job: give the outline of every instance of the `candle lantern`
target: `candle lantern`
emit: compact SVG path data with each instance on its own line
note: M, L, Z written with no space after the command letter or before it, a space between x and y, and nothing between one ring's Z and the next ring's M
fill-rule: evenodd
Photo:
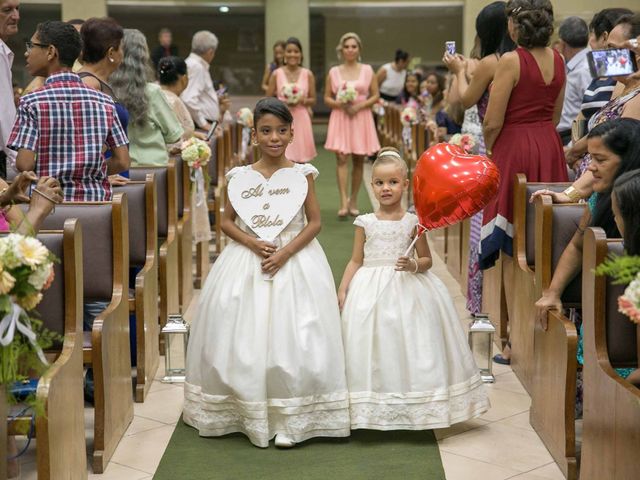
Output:
M492 372L493 360L492 362L493 343L493 339L495 332L495 328L492 324L487 314L479 313L472 315L473 319L469 327L468 339L470 348L477 366L479 367L482 381L486 383L491 383L495 382L495 378Z
M165 375L162 379L162 383L183 383L185 380L186 366L186 357L189 335L189 326L182 317L181 315L169 315L167 323L162 329L162 333L165 339Z

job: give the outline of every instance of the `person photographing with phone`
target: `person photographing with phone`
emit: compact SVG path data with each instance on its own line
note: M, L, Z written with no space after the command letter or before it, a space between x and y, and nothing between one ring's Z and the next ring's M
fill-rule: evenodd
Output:
M205 131L209 131L214 121L222 122L226 112L230 109L231 103L224 87L216 92L209 70L219 44L217 36L209 31L203 30L197 32L193 35L191 52L186 60L189 82L186 88L181 94L181 98L186 105L196 126Z

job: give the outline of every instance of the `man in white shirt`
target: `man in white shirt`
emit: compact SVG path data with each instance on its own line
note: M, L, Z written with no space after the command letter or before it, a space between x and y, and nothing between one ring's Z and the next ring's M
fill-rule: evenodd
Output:
M180 96L186 105L197 127L209 131L212 122L216 121L221 123L225 112L229 109L230 103L226 94L219 96L214 88L212 79L209 71L209 67L215 55L218 44L218 39L211 31L198 31L193 35L191 52L186 61L189 79L188 86Z
M588 50L589 30L585 21L576 16L565 19L559 29L559 43L557 49L564 57L566 64L566 82L563 108L560 121L556 128L562 139L563 145L567 145L571 139L571 130L573 121L579 113L585 91L592 81L587 58Z
M0 118L0 177L6 178L7 163L12 167L15 163L16 152L6 147L16 115L13 90L11 70L14 58L14 54L6 44L8 38L18 33L19 11L20 2L16 0L0 0Z

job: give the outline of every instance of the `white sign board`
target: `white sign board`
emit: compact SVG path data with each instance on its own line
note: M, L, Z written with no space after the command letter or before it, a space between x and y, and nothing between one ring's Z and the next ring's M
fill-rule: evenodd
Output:
M257 171L250 167L232 176L227 188L229 199L235 211L248 227L261 239L271 242L283 231L296 215L306 200L308 188L308 182L304 175L295 168L283 168L278 170L267 180Z

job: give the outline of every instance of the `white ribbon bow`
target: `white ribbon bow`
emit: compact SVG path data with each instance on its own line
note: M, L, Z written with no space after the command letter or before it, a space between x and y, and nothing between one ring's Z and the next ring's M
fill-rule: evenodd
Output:
M205 199L205 193L204 176L202 170L202 166L197 168L191 168L191 181L195 183L196 202L196 206L201 206Z
M16 329L30 341L40 360L45 365L49 365L42 350L38 344L36 334L32 331L28 316L24 310L18 305L12 301L10 311L0 322L0 344L5 347L12 343Z
M241 154L241 160L245 161L247 154L247 147L250 142L250 140L251 128L247 127L243 127L242 132L242 142L240 156Z

